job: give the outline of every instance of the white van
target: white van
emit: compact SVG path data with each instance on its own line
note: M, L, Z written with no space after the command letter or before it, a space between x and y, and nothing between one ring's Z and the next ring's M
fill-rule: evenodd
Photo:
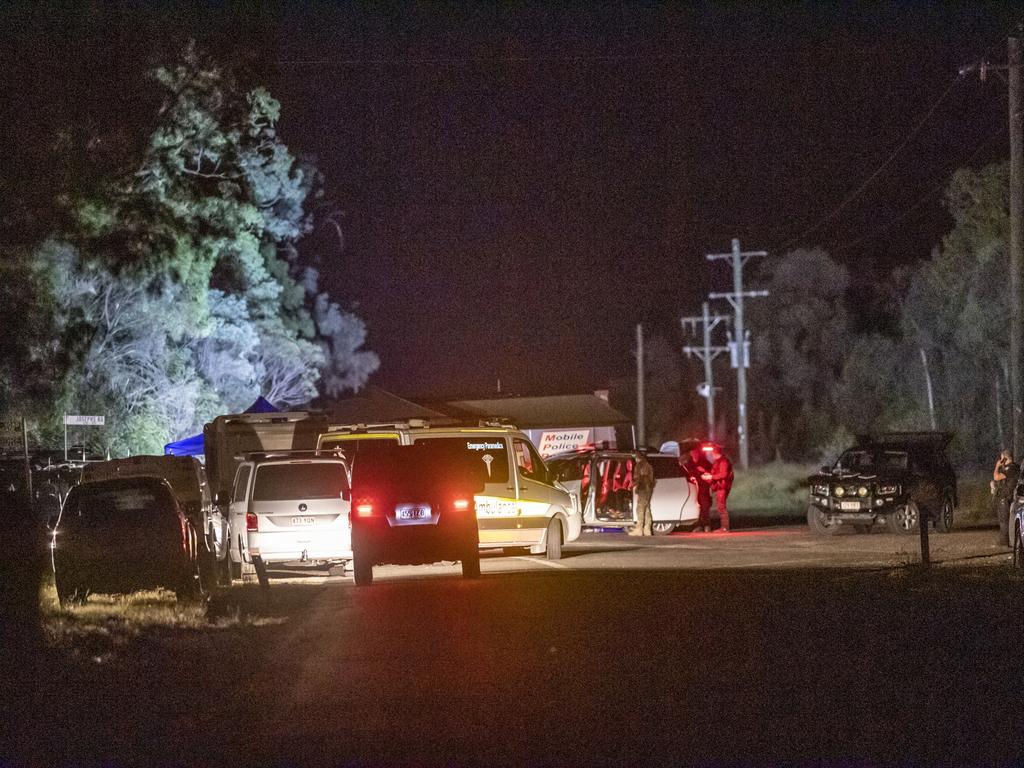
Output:
M534 554L545 554L548 559L560 559L563 543L577 540L583 528L578 499L557 481L526 435L516 428L507 426L459 427L430 427L425 421L413 420L398 424L358 425L334 425L318 438L318 449L340 449L353 466L358 463L360 453L373 450L374 444L384 440L410 445L420 440L435 438L458 438L466 440L466 449L477 456L484 465L487 479L482 492L474 497L481 549L528 547Z
M230 554L236 572L242 572L242 564L253 564L260 586L268 586L268 566L293 562L322 562L336 564L348 562L352 557L351 534L349 515L351 504L348 465L342 457L318 455L315 451L303 452L255 454L245 456L237 468L230 506L232 542Z
M549 466L564 486L578 494L582 509L585 526L609 528L626 528L636 524L635 492L632 479L638 451L629 451L588 449L553 456L548 459ZM656 481L651 501L651 509L654 534L668 535L677 528L694 524L699 516L696 485L682 470L675 455L644 452L652 466Z

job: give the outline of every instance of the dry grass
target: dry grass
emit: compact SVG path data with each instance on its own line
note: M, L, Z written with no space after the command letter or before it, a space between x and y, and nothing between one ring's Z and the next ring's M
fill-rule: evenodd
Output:
M806 511L808 498L807 479L815 470L814 466L781 462L773 462L752 467L746 471L737 468L734 485L729 496L729 507L740 513L793 514L801 514Z

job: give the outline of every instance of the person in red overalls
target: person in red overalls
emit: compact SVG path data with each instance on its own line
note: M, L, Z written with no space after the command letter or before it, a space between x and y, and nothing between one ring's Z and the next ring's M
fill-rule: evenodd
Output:
M710 447L709 456L712 463L711 469L707 476L711 491L714 495L720 519L720 527L716 530L720 532L729 532L729 518L726 501L734 480L734 474L731 461L723 454L720 446L714 445Z

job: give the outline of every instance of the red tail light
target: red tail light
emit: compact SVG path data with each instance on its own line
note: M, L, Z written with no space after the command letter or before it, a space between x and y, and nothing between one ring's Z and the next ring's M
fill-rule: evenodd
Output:
M363 500L356 504L355 508L356 516L359 517L369 517L373 515L373 506L371 501Z
M253 513L246 513L246 530L252 532L259 531L258 522L258 516Z
M470 503L468 499L459 498L461 499L457 499L453 502L453 506L455 510L464 511L470 508Z

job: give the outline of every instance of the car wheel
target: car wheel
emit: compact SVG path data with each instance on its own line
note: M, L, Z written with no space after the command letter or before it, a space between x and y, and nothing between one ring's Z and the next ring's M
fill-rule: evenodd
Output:
M560 520L556 518L551 520L548 526L546 538L546 550L545 555L548 560L559 560L562 556L562 528Z
M352 561L351 561L355 585L360 587L372 585L373 577L373 569L372 562L358 553L354 552Z
M675 530L676 524L673 522L654 522L652 525L652 530L655 535L667 535L671 533Z
M478 549L466 555L461 561L462 575L464 579L479 579L481 574L480 565L480 558Z
M842 525L839 521L830 521L827 515L821 510L814 505L810 505L807 514L808 525L812 533L820 535L833 535L839 532Z
M265 589L269 589L269 578L266 565L261 557L254 557L253 562L258 582L261 588Z
M917 532L920 520L920 513L917 503L910 499L905 506L899 508L888 515L886 521L889 531L893 533L907 535L912 534Z
M951 531L953 527L954 508L953 499L948 495L944 497L942 504L935 522L935 528L937 532L943 533L947 533Z

